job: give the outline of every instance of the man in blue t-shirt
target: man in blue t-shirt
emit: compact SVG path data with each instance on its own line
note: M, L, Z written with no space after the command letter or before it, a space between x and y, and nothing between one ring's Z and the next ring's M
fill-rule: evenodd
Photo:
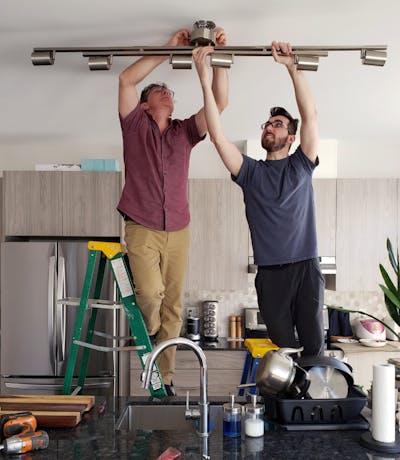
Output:
M269 119L262 126L261 145L267 151L266 161L257 161L244 155L224 136L219 114L212 91L206 57L214 51L211 47L201 47L194 50L193 55L203 91L206 119L211 139L233 179L243 190L247 218L251 234L255 263L259 266L255 282L260 311L272 341L280 347L298 347L295 332L296 328L300 345L304 347L303 355L323 355L324 341L322 314L324 281L319 267L312 182L312 172L318 164L318 128L316 107L303 72L297 69L290 43L272 42L273 60L286 66L294 87L297 105L301 116L300 145L290 157L289 150L295 139L298 121L280 106L271 109Z

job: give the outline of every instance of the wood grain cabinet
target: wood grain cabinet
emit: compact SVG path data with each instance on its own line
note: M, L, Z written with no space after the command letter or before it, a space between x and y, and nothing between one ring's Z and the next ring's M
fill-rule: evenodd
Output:
M204 350L206 356L208 369L208 394L211 396L228 396L230 393L237 394L237 387L240 383L244 363L246 354L245 350ZM176 368L173 382L179 396L184 396L188 390L191 395L199 395L200 372L199 361L193 352L189 350L177 350L176 357ZM133 353L131 357L131 396L148 396L149 392L141 387L140 377L142 370L137 354Z
M3 178L3 196L4 236L45 236L108 237L119 236L120 230L120 221L118 213L115 209L119 199L121 179L120 173L114 172L65 172L5 171Z
M379 263L388 264L386 245L386 240L388 236L393 241L397 241L398 229L398 200L397 179L338 179L337 184L337 230L336 259L337 267L336 284L337 290L346 291L379 291L378 285L381 281L381 275L379 269Z
M189 202L191 217L191 244L186 285L186 289L223 290L247 290L248 238L248 227L245 215L242 190L229 179L189 179Z

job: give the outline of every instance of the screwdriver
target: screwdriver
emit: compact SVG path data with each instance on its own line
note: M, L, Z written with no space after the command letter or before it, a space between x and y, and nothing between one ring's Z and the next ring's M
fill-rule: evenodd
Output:
M11 437L4 440L2 445L0 445L0 449L6 454L19 454L29 452L33 450L39 450L46 449L49 444L49 437L46 431L37 431L32 433L27 433L21 436L17 435Z

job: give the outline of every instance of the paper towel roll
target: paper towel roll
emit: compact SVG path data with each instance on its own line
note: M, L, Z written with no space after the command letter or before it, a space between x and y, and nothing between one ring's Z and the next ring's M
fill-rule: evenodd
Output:
M396 403L395 399L396 395L395 390L395 366L391 364L379 364L373 366L372 408L372 438L377 441L390 443L395 442L395 417Z

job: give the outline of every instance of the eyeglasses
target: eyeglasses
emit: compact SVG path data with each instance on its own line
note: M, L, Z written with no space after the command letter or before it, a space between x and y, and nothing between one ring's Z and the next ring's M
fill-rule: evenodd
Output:
M263 130L267 128L268 126L272 126L272 128L276 129L280 128L284 128L288 129L288 126L284 124L281 120L276 120L272 122L266 122L261 125L261 129Z
M165 92L166 93L172 98L174 98L174 91L166 87L162 86L158 87L156 87L150 90L151 91L147 94L156 93L161 93Z

